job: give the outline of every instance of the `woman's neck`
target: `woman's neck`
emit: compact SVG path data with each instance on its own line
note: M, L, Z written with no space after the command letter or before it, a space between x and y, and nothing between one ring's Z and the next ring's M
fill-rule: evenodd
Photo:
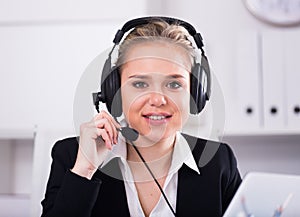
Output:
M137 148L147 163L148 162L155 161L165 157L166 156L173 151L174 146L175 142L175 135L174 135L159 141L155 142L151 141L146 138L140 137L136 142L135 140L134 144ZM131 144L127 144L127 160L135 162L140 162L141 160L133 146Z
M146 144L152 144L143 138L138 140L134 144L140 153L147 163L151 170L157 179L158 178L165 177L168 173L171 163L175 140L175 135L160 141L152 145L143 145ZM127 144L127 160L130 167L133 173L135 181L142 181L153 180L149 173L146 169L145 166L134 148L131 144Z

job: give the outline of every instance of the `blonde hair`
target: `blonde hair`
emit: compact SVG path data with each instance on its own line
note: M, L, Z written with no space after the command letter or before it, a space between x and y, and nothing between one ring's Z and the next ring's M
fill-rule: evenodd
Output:
M183 27L176 23L172 24L169 24L161 19L160 21L154 21L144 25L139 26L134 29L128 34L124 40L120 45L118 53L118 58L116 64L117 66L121 66L122 64L126 62L126 56L132 47L138 44L149 42L156 42L160 41L169 43L182 48L187 56L189 61L189 65L191 66L194 64L194 60L196 55L195 50L191 42L188 38L190 36L187 30Z

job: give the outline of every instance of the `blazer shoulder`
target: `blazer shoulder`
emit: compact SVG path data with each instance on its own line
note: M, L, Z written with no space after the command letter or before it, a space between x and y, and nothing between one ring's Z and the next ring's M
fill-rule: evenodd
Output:
M53 159L56 159L61 161L65 161L68 159L72 161L70 162L74 162L76 158L79 145L78 142L79 137L69 137L57 141L54 145L52 149L51 155Z
M228 144L221 141L217 141L209 140L185 134L182 134L187 141L190 147L196 162L199 162L197 166L202 167L206 165L211 161L220 161L224 163L224 161L230 164L231 160L235 161L235 157L232 150Z
M61 139L55 142L54 146L53 147L54 150L57 151L70 151L74 149L78 149L78 139L80 138L76 137L69 137L67 138Z

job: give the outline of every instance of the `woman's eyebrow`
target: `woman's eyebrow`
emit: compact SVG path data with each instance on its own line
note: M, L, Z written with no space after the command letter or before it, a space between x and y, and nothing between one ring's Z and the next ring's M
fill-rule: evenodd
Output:
M133 78L146 79L150 77L151 76L143 75L132 75L127 78Z
M152 77L149 75L145 75L135 74L137 75L132 75L127 78L132 78L145 79L149 79ZM172 75L167 75L166 78L178 78L187 79L186 77L180 74L170 74Z
M181 78L186 79L186 77L180 74L173 74L171 75L166 76L169 78Z

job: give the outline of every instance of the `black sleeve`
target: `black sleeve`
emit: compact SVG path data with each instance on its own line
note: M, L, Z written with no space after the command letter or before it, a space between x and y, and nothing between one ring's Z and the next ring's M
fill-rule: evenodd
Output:
M223 193L222 198L223 196L223 213L224 213L232 199L238 188L242 180L241 179L240 174L237 167L237 162L233 152L230 147L226 144L225 143L226 151L225 150L224 155L226 152L227 158L227 164L229 167L226 173L226 178L224 178Z
M78 145L76 138L72 138L70 139L62 140L57 142L52 149L52 154L51 152L52 159L51 170L46 189L45 197L41 203L43 208L42 217L50 217L71 216L86 217L90 216L100 188L101 182L100 180L89 180L73 173L69 170L73 167L77 155Z

